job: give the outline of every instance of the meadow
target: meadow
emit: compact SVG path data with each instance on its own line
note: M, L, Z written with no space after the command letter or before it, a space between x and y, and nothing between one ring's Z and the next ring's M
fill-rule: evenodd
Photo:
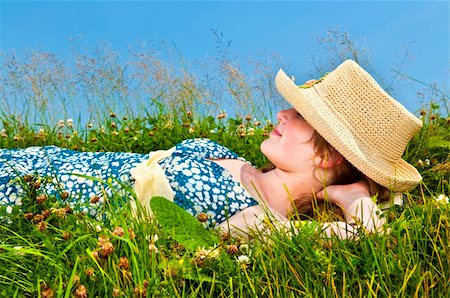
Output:
M448 94L429 85L422 94L427 104L417 113L425 125L407 147L403 158L418 168L423 177L422 183L413 191L404 195L404 204L391 206L383 212L387 220L385 233L373 234L359 231L358 240L323 239L312 224L296 226L296 232L290 235L277 230L268 216L265 231L255 231L250 239L235 237L205 228L200 221L162 199L152 199L152 208L158 211L156 219L144 214L138 220L132 216L128 204L118 207L113 203L124 199L118 195L109 196L100 209L105 219L94 219L66 203L67 196L62 190L58 197L46 194L43 186L52 179L31 174L13 179L26 190L16 207L0 207L0 296L7 297L350 297L450 297L450 203L450 147ZM79 53L67 63L48 53L35 52L25 58L3 53L1 85L0 148L53 145L83 151L113 151L147 153L154 150L170 148L183 139L199 137L212 139L226 146L258 167L268 162L259 151L259 145L273 127L268 111L276 111L281 103L270 82L274 67L265 63L252 63L254 77L247 76L223 54L213 63L205 63L208 68L214 66L219 77L197 77L177 63L164 64L154 52L134 51L129 62L124 62L112 50L93 50L88 53ZM86 111L75 116L74 112L86 107ZM238 107L228 112L222 109L226 107ZM82 101L81 107L73 106Z

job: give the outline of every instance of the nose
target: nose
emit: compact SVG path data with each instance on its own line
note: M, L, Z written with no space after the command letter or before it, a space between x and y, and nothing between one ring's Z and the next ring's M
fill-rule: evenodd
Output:
M288 120L294 109L292 108L291 109L283 110L282 110L277 113L277 119L279 123L283 123L283 124Z

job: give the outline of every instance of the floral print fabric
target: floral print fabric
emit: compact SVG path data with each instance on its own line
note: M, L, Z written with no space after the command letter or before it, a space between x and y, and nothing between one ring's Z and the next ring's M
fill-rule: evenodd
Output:
M208 159L234 159L245 160L227 148L209 139L188 139L178 144L173 154L169 157L161 161L160 164L164 171L174 192L174 202L194 216L205 212L208 216L208 224L212 225L220 223L236 213L250 206L258 204L231 175L227 170Z
M130 170L142 162L148 159L148 154L113 152L81 152L53 146L23 148L21 149L0 149L0 205L6 206L22 205L21 199L26 193L16 178L31 174L36 174L40 177L51 179L51 183L42 183L43 192L58 197L64 191L69 193L68 203L72 205L76 210L86 213L94 217L99 215L99 208L103 206L104 198L111 198L114 193L114 198L124 198L123 202L109 202L114 206L119 206L129 199L133 183ZM228 171L209 159L236 159L246 161L227 148L207 139L189 139L178 144L173 154L159 162L165 173L174 193L174 202L194 216L205 212L208 216L208 224L211 226L224 221L229 217L242 210L257 203L242 187L239 182L234 180ZM93 196L101 197L98 202L90 202Z
M114 152L80 152L54 146L47 146L43 147L31 147L24 149L0 149L0 205L21 205L21 198L25 193L16 178L31 174L36 174L41 178L51 178L51 183L44 183L42 187L45 193L59 197L62 191L67 191L69 195L68 202L76 209L96 217L99 207L103 205L104 197L111 197L113 193L128 199L129 193L127 188L132 188L130 169L146 159L149 155L145 154ZM90 203L90 199L94 196L100 196L100 201L96 203Z

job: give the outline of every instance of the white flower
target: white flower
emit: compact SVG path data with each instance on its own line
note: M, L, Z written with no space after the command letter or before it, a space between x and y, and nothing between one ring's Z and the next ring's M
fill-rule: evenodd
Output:
M246 255L242 255L237 258L237 262L242 265L246 265L250 263L250 258Z
M57 122L57 126L60 128L64 127L65 125L65 124L64 120L60 120Z
M8 214L12 214L13 208L10 206L9 205L6 209L6 211Z
M102 227L100 225L96 225L95 229L96 229L97 232L101 232L102 231Z
M211 249L213 250L209 250L208 258L213 259L217 259L219 257L220 253L218 249Z
M443 194L441 194L436 198L435 199L436 201L440 203L443 203L448 204L449 202L449 198Z
M17 254L19 255L23 255L22 256L26 254L22 251L22 248L24 247L20 246L14 246L13 248L16 250L18 250Z
M249 247L248 244L241 244L239 247L240 252L245 253L247 253L249 251Z
M148 235L145 237L147 241L150 241L152 243L156 242L159 238L160 237L156 234L152 235Z
M155 244L151 243L150 243L148 247L149 251L156 254L157 252L158 254L158 249Z
M69 127L73 127L73 119L70 118L66 120L67 126Z
M192 127L189 128L189 133L194 133L195 129Z
M428 167L430 165L430 161L431 160L427 159L426 158L425 163Z

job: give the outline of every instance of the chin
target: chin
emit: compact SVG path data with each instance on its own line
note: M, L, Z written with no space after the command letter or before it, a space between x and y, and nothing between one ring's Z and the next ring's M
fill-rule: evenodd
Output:
M269 139L267 139L263 141L260 145L260 149L263 154L267 157L267 149L268 149L267 147L268 145L271 146L267 143L269 143Z

